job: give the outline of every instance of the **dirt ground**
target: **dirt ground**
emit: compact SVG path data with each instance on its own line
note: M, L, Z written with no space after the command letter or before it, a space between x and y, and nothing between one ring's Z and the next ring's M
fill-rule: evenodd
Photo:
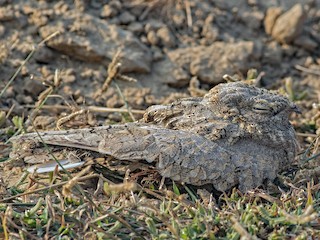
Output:
M286 94L302 109L302 115L294 115L292 119L302 151L306 149L320 132L320 31L320 0L272 0L268 1L250 0L202 0L102 0L48 1L0 0L0 157L2 161L6 160L10 151L9 138L19 127L13 117L18 116L23 118L25 130L32 131L34 127L39 130L64 129L103 125L141 118L141 111L154 104L168 103L182 97L202 95L216 84L224 82L223 75L228 74L239 81L257 79L257 86L272 89L280 89L281 93ZM108 66L117 53L121 64L111 83L105 84L109 74ZM133 117L126 113L127 108L131 109ZM313 149L313 153L318 154L317 149ZM320 165L315 163L310 168ZM2 179L6 184L9 179Z
M38 100L39 94L47 89L53 82L55 71L59 71L58 76L60 84L54 87L55 96L47 100L46 105L54 105L73 106L62 110L50 107L50 111L40 111L35 118L35 126L40 129L53 128L59 118L84 106L97 106L113 108L121 108L125 106L124 98L132 109L144 109L151 105L170 101L196 92L187 90L192 78L192 87L207 90L216 84L224 81L223 74L236 75L238 79L246 79L248 69L255 68L260 75L262 87L273 88L285 87L285 82L293 83L294 98L299 97L309 101L301 104L304 112L310 111L313 103L318 104L320 51L320 19L319 1L191 1L141 1L1 1L0 16L0 56L1 88L2 90L33 49L36 49L0 99L0 109L7 114L27 117ZM137 80L137 82L116 81L124 96L119 96L116 88L113 84L103 92L99 91L107 77L107 66L117 51L120 51L121 72ZM101 113L92 111L91 121L87 121L87 125L102 125L108 119L121 122L121 113ZM1 127L8 127L11 123L2 123ZM299 96L303 91L307 91L306 96Z

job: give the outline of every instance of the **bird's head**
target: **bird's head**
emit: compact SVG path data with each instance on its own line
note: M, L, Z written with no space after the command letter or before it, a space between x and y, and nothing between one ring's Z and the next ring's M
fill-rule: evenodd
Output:
M220 116L230 120L237 119L250 123L260 124L267 123L285 126L290 123L288 119L291 112L295 112L299 113L300 111L296 105L284 96L272 92L265 89L259 88L240 82L234 82L236 83L221 84L213 88L204 98L208 100L218 107Z

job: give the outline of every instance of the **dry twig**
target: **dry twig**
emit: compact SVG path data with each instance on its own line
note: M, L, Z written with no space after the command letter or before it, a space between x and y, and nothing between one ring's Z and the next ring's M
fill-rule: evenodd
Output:
M295 67L296 69L301 71L304 72L311 74L312 74L320 76L320 71L315 70L307 68L304 67L299 65L295 65Z

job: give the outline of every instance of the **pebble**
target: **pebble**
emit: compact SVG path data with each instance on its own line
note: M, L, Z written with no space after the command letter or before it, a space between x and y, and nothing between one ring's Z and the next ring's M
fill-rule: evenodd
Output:
M131 14L127 11L125 11L121 13L118 18L119 18L120 24L128 25L130 23L135 21L135 16Z
M306 18L306 14L301 4L296 4L290 9L286 12L279 16L276 20L271 34L273 38L282 43L290 43L296 38L297 38L302 31L304 22Z
M267 9L266 15L264 21L265 32L270 35L271 35L272 31L273 28L277 18L281 15L283 11L282 8L278 7L271 7Z
M166 47L168 47L170 48L175 46L176 45L175 38L171 32L168 28L169 27L163 27L159 29L156 34L159 39L160 39L162 44Z

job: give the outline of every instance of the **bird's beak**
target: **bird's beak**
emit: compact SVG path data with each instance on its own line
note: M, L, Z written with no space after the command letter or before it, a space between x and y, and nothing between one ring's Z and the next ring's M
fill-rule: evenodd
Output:
M302 114L302 113L298 106L294 104L293 103L291 107L291 111L292 111L298 114Z

